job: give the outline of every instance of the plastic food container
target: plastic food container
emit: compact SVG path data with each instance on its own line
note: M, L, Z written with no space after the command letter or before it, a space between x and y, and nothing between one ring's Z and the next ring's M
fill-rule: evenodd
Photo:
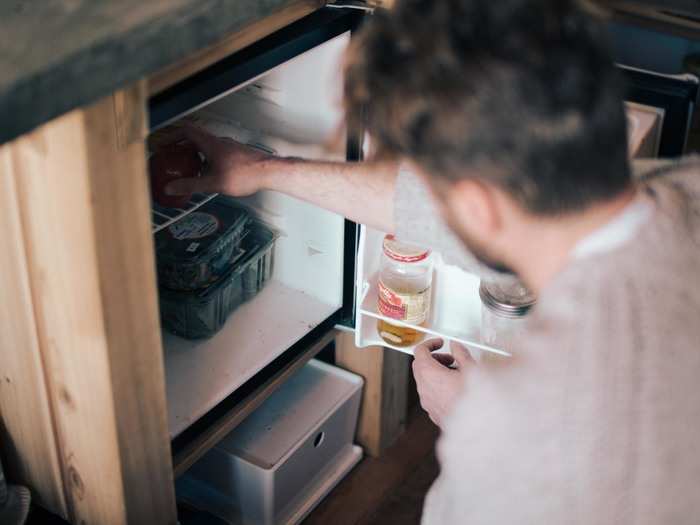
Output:
M209 338L223 327L228 317L239 305L256 295L270 278L272 273L275 234L263 225L256 222L250 222L241 245L241 254L237 262L214 283L209 287L193 291L176 291L160 287L160 308L163 327L174 334L189 339Z
M240 245L250 218L248 212L243 208L234 204L224 197L217 197L186 217L157 233L155 237L156 263L160 285L172 290L189 291L204 288L219 280L223 274L229 270L232 263L241 256Z
M479 292L482 303L482 321L481 332L483 342L510 353L517 347L518 341L522 334L527 314L535 303L536 299L535 295L516 280L504 282L492 282L482 281Z

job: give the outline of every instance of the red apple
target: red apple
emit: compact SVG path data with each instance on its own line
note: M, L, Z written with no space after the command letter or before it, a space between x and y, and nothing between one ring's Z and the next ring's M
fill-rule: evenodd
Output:
M149 167L152 199L161 206L179 208L184 208L191 199L191 195L169 195L165 194L165 188L171 181L181 178L190 178L198 176L202 167L201 159L197 150L193 144L185 142L161 147L149 158Z

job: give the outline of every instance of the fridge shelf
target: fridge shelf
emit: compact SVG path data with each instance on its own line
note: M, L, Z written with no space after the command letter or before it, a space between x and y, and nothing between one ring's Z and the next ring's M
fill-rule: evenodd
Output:
M470 348L505 356L510 356L508 352L481 343L480 328L480 317L470 316L463 316L463 322L456 326L448 316L438 308L433 308L425 326L411 324L387 317L377 311L377 293L376 276L373 276L369 281L364 283L361 304L358 314L376 320L383 320L393 324L414 329L431 337L441 338L447 342L456 342ZM380 337L377 331L375 322L364 322L361 337L365 338L376 337L377 344L413 355L415 346L401 347L390 344ZM473 290L464 290L465 294L475 293L476 300L479 301L478 294L478 278L474 277L477 287ZM448 351L450 345L445 345L442 351Z
M196 421L326 319L338 310L338 305L325 302L309 294L273 279L255 297L243 304L230 316L221 330L209 339L188 340L164 331L163 340L168 408L168 425L171 438L175 438Z
M161 206L152 202L152 233L154 234L182 219L198 209L203 205L218 196L218 193L210 194L197 193L193 195L186 208L170 208Z

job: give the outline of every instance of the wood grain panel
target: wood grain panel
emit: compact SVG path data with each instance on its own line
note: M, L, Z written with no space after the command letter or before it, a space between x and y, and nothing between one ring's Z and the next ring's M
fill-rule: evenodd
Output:
M33 308L28 270L25 257L25 248L12 164L11 145L0 147L0 229L5 244L0 253L0 447L9 480L21 483L31 487L35 500L64 517L68 516L58 456L58 448L46 385Z
M144 146L142 142L119 146L114 98L109 97L83 110L74 111L19 139L13 149L15 176L25 233L32 296L35 307L39 342L45 363L48 388L56 420L69 514L72 521L90 523L176 523L167 429L164 378L157 305ZM137 121L145 129L145 102L141 85L141 104L131 104L137 115L122 115L129 122ZM127 93L126 100L140 95Z
M199 71L288 25L295 21L300 19L321 7L325 2L321 0L296 0L265 18L250 24L244 28L224 38L215 44L190 55L184 59L152 75L149 79L149 91L151 95L156 94Z
M147 134L145 81L130 88L126 96L130 109L125 119L132 134L127 148L122 150L118 137L119 124L105 117L110 111L111 101L107 98L84 111L88 162L100 289L103 305L103 315L109 349L110 380L114 390L114 402L128 523L144 523L156 516L159 523L175 522L174 490L165 391L165 380L151 222L151 208L144 142L137 139Z
M411 357L406 354L381 347L356 348L354 342L354 334L341 331L336 339L336 364L363 377L365 382L356 439L370 455L377 457L404 432L408 401L408 391Z

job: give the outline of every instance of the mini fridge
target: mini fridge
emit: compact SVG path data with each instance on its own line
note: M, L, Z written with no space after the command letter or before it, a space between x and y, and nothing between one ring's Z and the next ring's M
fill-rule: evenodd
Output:
M267 377L337 328L355 330L356 346L386 345L377 332L376 281L384 234L299 200L267 190L240 201L258 218L277 231L271 277L263 289L231 314L222 330L209 339L190 341L165 332L164 344L170 431L175 455L249 394ZM363 129L342 129L341 80L342 56L354 32L368 15L362 10L325 7L185 79L149 100L150 128L155 130L186 117L214 132L280 155L346 161L361 161L363 153ZM478 293L479 277L443 263L437 253L431 319L417 330L487 351L500 352L482 343L480 335L481 304ZM661 154L675 155L683 150L688 124L697 95L697 78L670 79L648 72L623 70L631 85L630 99L642 104L660 105L665 116L661 141ZM177 210L173 217L154 216L154 231L166 227L213 197L200 194L185 210ZM411 354L411 348L397 349Z

